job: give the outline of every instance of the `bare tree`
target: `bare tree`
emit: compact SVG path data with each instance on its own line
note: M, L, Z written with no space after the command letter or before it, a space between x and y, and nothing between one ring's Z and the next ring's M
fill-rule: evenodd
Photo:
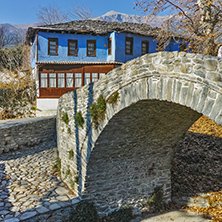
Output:
M221 27L220 29L222 18L222 1L220 0L161 0L137 0L135 4L137 8L148 14L157 15L163 13L171 13L175 14L168 19L162 26L167 34L161 33L163 39L165 38L164 35L169 36L170 31L175 30L183 34L186 33L192 45L196 45L196 49L203 54L216 55L218 47L218 40L221 35ZM169 25L171 26L169 30ZM168 26L168 30L166 30Z
M0 28L0 49L1 49L10 44L13 43L14 37L12 34L11 36L7 27L3 25L1 25Z
M13 43L15 47L19 46L23 47L25 44L26 32L22 30L17 29L17 31L16 29L13 35Z
M67 13L62 12L60 8L56 5L49 5L49 6L42 7L44 6L39 6L36 13L38 20L42 22L46 25L51 25L57 23L65 22L66 21L68 17L67 18Z
M68 11L68 15L70 20L84 20L92 18L92 11L90 7L88 5L84 4L78 5L80 4L76 4L72 6L71 10Z

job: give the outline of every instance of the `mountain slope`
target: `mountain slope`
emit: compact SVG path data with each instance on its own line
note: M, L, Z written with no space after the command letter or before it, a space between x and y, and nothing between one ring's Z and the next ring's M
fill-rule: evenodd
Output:
M97 20L99 20L111 22L124 22L141 23L148 23L148 24L153 26L160 27L162 23L168 19L172 15L162 16L145 16L141 17L136 15L130 15L113 11L110 11L105 14L101 16L92 19Z

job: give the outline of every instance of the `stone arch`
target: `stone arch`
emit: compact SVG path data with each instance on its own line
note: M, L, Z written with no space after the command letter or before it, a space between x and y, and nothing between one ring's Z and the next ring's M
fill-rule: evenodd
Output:
M121 112L134 104L149 100L161 101L165 101L187 107L198 113L203 114L215 121L218 125L222 124L221 111L222 104L221 85L222 61L216 57L180 52L158 52L160 53L148 54L128 62L120 67L112 71L106 76L96 83L92 83L77 90L66 94L61 97L59 101L57 120L58 144L59 155L61 159L62 167L62 172L61 174L66 183L81 197L85 189L85 183L87 172L87 167L91 153L95 146L100 135L115 115ZM116 105L111 104L107 104L106 117L96 130L92 125L89 113L89 107L101 94L106 99L116 91L120 94L120 98ZM74 120L75 116L78 111L82 111L85 121L83 129L79 128ZM60 119L64 113L68 114L70 120L67 126ZM70 149L74 151L74 156L70 158L69 153ZM71 169L72 175L66 175L67 169ZM69 127L72 133L68 135L67 127ZM195 112L194 116L198 116Z

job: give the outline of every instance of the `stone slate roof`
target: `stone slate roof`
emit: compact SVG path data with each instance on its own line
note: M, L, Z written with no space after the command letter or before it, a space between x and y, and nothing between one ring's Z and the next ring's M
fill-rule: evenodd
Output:
M36 32L40 31L47 32L69 33L75 34L79 34L100 35L105 35L114 31L141 35L146 36L151 36L155 37L157 32L160 28L154 27L147 24L134 23L130 23L124 22L123 23L117 22L109 22L97 20L82 20L80 21L72 21L64 23L57 23L59 24L41 26L33 28L30 27L27 32L27 40L29 43L34 41L35 36Z
M115 61L101 62L93 62L77 61L40 61L35 64L41 65L39 64L47 65L52 65L50 64L57 65L74 65L72 64L79 65L122 65L123 63Z

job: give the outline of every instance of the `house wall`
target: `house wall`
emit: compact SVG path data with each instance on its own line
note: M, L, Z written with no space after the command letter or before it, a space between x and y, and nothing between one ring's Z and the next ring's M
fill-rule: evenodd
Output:
M145 40L149 41L149 53L152 53L157 52L157 42L155 38L153 37L148 37L130 34L124 33L115 33L115 60L119 62L123 62L124 63L130 60L138 57L142 55L141 53L142 49L142 41ZM180 40L172 40L169 45L167 45L164 51L180 51L180 44L185 43L184 41ZM133 37L133 55L126 55L125 52L125 37ZM190 49L189 51L186 52L190 52Z
M115 42L116 48L115 55L116 61L125 63L126 62L137 57L141 56L141 54L142 40L146 40L150 42L149 47L149 53L157 52L156 51L156 46L157 44L154 38L150 37L140 36L131 34L123 33L115 33ZM125 52L125 37L132 37L134 38L133 47L133 55L126 55Z
M37 98L37 105L36 103L37 107L36 116L40 117L43 116L55 116L57 111L58 101L58 99L56 98Z
M153 53L157 51L157 43L155 38L136 35L125 33L119 33L113 32L106 36L102 36L82 35L69 34L53 33L39 32L38 58L38 62L57 61L76 61L95 62L99 62L116 61L124 63L141 55L142 40L146 40L150 42L149 47L149 53ZM48 38L58 38L58 55L48 55ZM68 48L67 50L68 43L68 39L78 40L78 56L68 56ZM134 37L133 55L125 55L125 37ZM96 57L87 57L87 40L96 40ZM166 47L165 51L179 51L181 43L185 43L181 40L173 41ZM37 37L36 37L32 47L32 56L33 54L32 66L34 67L37 60L37 55L36 51L37 45ZM112 37L112 54L108 56L108 38Z
M170 44L167 45L165 49L165 51L170 51L168 52L173 51L180 51L180 44L186 44L187 47L188 45L188 43L180 39L178 40L171 40ZM187 50L187 52L191 52L191 50Z
M98 36L88 35L81 35L69 34L51 33L39 32L39 62L44 61L44 62L51 61L75 61L96 62L105 62L107 61L107 57L108 37L106 36L102 36L96 35ZM58 55L48 55L48 38L58 38ZM68 56L68 39L78 40L78 56ZM96 56L94 57L87 57L87 40L97 40L96 43Z

